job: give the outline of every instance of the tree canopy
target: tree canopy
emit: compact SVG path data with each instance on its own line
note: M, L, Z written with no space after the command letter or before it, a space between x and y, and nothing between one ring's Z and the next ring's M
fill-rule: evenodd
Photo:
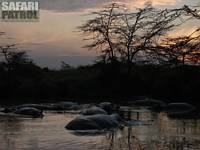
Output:
M94 17L79 27L80 31L87 37L85 39L90 41L90 43L84 47L95 50L98 52L105 62L121 61L127 63L130 69L131 64L140 59L144 61L150 58L152 62L160 63L162 61L157 61L159 56L159 60L163 60L168 59L168 61L180 61L185 62L185 60L194 61L198 62L199 58L199 54L198 50L199 38L197 37L190 37L193 35L186 37L182 37L168 38L167 35L170 31L172 31L177 27L192 19L199 19L200 17L198 9L191 8L185 5L183 7L175 9L160 9L154 8L151 4L147 4L142 8L137 8L134 10L130 10L123 4L114 3L105 7L101 10L96 12L91 13ZM163 46L165 42L170 43L176 43L174 46L173 44L163 47ZM187 52L184 52L185 48L183 47L187 47ZM183 41L187 43L185 46L183 43ZM169 53L173 53L174 57ZM186 58L182 55L187 55ZM175 48L177 45L179 48ZM187 42L188 38L190 40Z

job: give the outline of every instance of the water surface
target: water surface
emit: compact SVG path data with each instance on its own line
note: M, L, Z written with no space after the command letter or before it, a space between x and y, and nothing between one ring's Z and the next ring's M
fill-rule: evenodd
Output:
M145 125L139 125L130 127L126 127L122 129L116 131L104 133L97 135L85 135L76 134L72 132L64 129L65 125L71 120L79 114L66 113L46 112L44 118L40 119L35 119L14 117L10 117L0 116L0 150L62 150L89 150L87 149L96 150L168 150L196 150L200 149L200 120L173 120L168 118L166 114L162 113L154 113L145 109L138 109L126 107L122 107L121 115L128 120L133 119L140 119L148 123Z

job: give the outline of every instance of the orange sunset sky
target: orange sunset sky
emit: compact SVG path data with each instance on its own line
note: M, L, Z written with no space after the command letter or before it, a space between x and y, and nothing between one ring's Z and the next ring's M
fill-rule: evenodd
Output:
M38 64L42 66L47 66L51 68L57 68L60 64L61 60L72 65L83 65L91 63L94 60L96 53L82 48L85 44L81 37L79 33L75 32L77 30L76 27L82 24L88 18L83 15L108 3L113 2L113 0L40 0L40 18L39 22L0 22L1 31L7 32L7 36L1 37L1 44L8 43L17 43L19 48L26 50L33 60ZM180 7L185 4L190 5L196 5L200 3L200 0L151 0L150 2L156 7L165 8L169 8ZM190 32L196 28L200 23L200 22L195 21L186 24L179 29L178 28L176 34L185 34ZM126 3L133 10L135 6L142 7L149 0L114 0L117 1Z

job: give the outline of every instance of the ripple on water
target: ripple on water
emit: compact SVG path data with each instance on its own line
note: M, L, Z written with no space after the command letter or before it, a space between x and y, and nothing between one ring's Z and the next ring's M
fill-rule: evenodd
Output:
M142 110L134 109L129 107L126 111L121 110L120 114L128 120L136 119L148 122L151 122L151 125L141 125L126 127L122 129L115 131L111 132L107 132L100 134L86 134L82 135L78 134L74 134L70 131L64 129L65 125L78 115L77 114L65 113L54 113L46 112L44 119L36 119L12 117L0 117L0 150L56 150L67 150L65 149L74 150L119 150L123 149L125 150L129 149L140 150L159 150L196 149L200 149L200 120L170 120L165 113L158 114L154 113L148 110Z

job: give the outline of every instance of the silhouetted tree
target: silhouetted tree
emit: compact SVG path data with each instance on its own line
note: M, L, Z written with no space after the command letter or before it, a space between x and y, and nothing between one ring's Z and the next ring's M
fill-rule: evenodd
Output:
M73 68L70 66L70 65L63 61L61 61L61 71L65 71L68 70Z
M1 46L0 47L0 56L1 54L4 58L4 63L7 68L8 71L10 71L16 67L18 65L23 64L32 63L32 60L28 58L28 55L27 57L26 52L18 50L16 47L16 44L9 44L11 45Z
M162 10L158 10L154 8L149 4L147 4L144 8L138 9L137 8L135 12L126 12L122 15L121 16L121 26L120 24L117 30L118 36L118 40L121 45L120 53L122 57L121 58L127 62L129 72L130 72L133 61L139 57L135 57L139 55L140 55L144 57L145 55L144 54L146 50L163 36L174 27L181 23L177 22L179 21L175 22L182 14L181 8L180 10L167 10L169 9Z
M147 5L145 8L139 9L138 8L136 12L129 12L126 8L125 11L120 16L120 23L117 27L115 32L117 33L118 42L120 43L120 47L119 51L122 60L126 61L129 67L129 72L134 55L140 50L136 47L140 46L143 39L144 33L145 28L151 24L151 20L155 17L152 17L156 14L154 14L155 10L151 5Z
M97 12L93 12L92 15L96 16L95 17L94 19L91 19L81 26L79 28L87 38L84 40L89 40L92 42L84 47L91 49L94 49L101 54L104 61L108 62L112 62L116 60L117 54L118 53L117 48L118 42L117 44L116 38L115 31L118 25L117 21L120 14L121 7L123 7L123 6L116 3L114 3L105 7L104 8L104 9Z
M157 45L161 40L166 38L167 33L172 30L176 27L181 25L194 17L197 17L199 12L197 9L193 10L187 6L183 6L182 8L176 9L156 9L151 6L151 4L147 4L146 7L145 7L134 12L124 13L122 16L122 26L119 27L118 31L120 31L119 34L119 40L122 46L121 50L122 58L124 58L129 65L128 65L130 70L132 65L130 64L134 61L134 57L138 61L138 58L145 62L146 58L147 60L149 56L149 50L151 51L150 47Z
M198 17L198 10L193 10L187 6L177 9L157 9L152 7L151 4L147 4L144 8L137 9L133 11L128 10L125 5L121 5L116 3L112 3L114 4L109 5L104 9L96 12L91 13L96 17L94 19L90 19L84 24L80 27L81 31L86 35L91 42L90 44L85 46L90 49L95 49L100 51L101 57L106 62L105 60L111 60L112 62L117 59L124 61L128 64L128 72L131 72L132 63L136 60L141 56L144 61L148 56L151 51L151 47L155 47L159 43L161 39L165 38L166 35L169 31L182 24L193 17Z
M155 52L156 52L158 60L163 64L173 65L177 66L180 65L184 66L186 62L186 61L191 64L192 63L198 63L200 60L200 28L196 30L191 34L187 36L183 36L171 38L167 38L162 41L159 46L155 47L154 53Z

